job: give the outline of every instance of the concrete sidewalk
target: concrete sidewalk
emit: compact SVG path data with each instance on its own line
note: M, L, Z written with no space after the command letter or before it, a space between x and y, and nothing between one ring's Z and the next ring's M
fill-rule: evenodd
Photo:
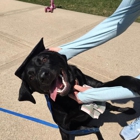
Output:
M38 94L34 94L37 104L35 105L29 102L18 102L18 92L21 81L16 77L14 76L14 72L29 53L43 36L46 47L58 46L71 41L86 33L105 18L97 16L81 13L59 9L54 10L54 13L44 13L44 6L36 5L13 0L1 0L0 3L0 78L0 88L1 94L0 103L0 107L9 110L26 115L38 118L54 124L52 117L46 105L45 97ZM139 66L140 58L140 23L133 23L131 27L124 33L118 37L98 47L83 53L70 60L69 62L79 67L83 72L100 80L105 81L112 79L123 74L128 75L136 76L140 74L140 64ZM0 121L1 119L0 128L0 140L5 140L61 140L61 138L58 129L57 129L34 122L12 115L0 111ZM132 100L127 100L125 105L121 104L120 106L125 106L134 107L138 113L132 116L128 116L121 114L112 115L105 120L105 124L101 127L101 131L105 140L121 140L119 133L124 125L131 122L135 118L140 115L140 99L134 99ZM76 140L88 140L97 139L95 135L87 135L89 136L77 137Z

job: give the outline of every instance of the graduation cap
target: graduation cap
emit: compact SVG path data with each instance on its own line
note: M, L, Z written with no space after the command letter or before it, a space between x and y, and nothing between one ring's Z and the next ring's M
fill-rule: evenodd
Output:
M16 69L15 75L21 79L22 79L22 75L25 69L25 68L32 58L39 54L40 53L46 50L43 42L43 38L41 38L41 40L39 42L33 49L23 62L17 70ZM30 101L35 104L36 102L33 96L32 95L33 91L31 91L31 89L27 86L26 82L22 81L22 82L19 92L19 96L18 100L21 101Z
M31 59L37 55L41 52L45 50L45 47L43 42L43 38L41 38L41 40L39 42L33 49L23 62L17 70L16 69L15 75L21 79L23 71L25 70L25 68Z

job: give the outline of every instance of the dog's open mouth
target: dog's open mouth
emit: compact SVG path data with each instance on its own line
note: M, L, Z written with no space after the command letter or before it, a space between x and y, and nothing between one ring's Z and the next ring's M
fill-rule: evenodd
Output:
M59 75L53 82L51 86L50 92L50 96L53 101L55 101L58 94L61 96L63 96L67 95L70 90L71 87L68 81L68 79L66 74L62 69L62 71Z

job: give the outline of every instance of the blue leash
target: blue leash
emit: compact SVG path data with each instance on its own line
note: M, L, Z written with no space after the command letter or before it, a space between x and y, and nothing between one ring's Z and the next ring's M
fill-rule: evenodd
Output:
M61 130L67 134L72 135L78 136L83 135L91 134L92 133L96 133L100 131L99 128L94 128L96 127L90 128L88 128L80 130L76 130L68 131L64 129L61 127L60 128Z
M67 134L72 135L78 136L83 135L87 135L88 134L100 132L99 128L94 128L96 127L90 128L88 128L80 130L74 130L70 131L66 130L59 126L61 130ZM51 113L52 113L51 105L49 96L47 95L45 95L45 97L47 101L47 105Z

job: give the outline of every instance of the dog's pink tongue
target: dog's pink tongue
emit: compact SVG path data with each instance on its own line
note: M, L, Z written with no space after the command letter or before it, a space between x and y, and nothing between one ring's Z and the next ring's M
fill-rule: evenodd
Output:
M53 86L51 90L51 92L50 96L53 101L55 101L58 93L57 92L58 88L61 88L62 84L62 83L60 78L59 77L56 81L56 82Z
M57 96L57 87L51 92L50 96L53 101L55 101Z

